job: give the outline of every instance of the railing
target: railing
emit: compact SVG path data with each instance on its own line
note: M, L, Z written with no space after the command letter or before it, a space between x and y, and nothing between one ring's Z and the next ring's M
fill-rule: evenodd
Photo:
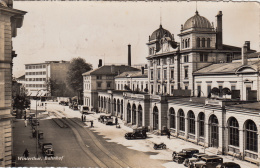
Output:
M228 151L231 152L236 153L240 153L240 151L238 147L236 147L229 145L228 147Z
M179 133L180 136L185 136L185 132L181 131Z
M200 142L204 143L205 142L205 138L203 137L199 137L198 142Z
M195 135L194 134L190 134L189 132L188 137L188 139L192 139L195 140Z
M256 152L250 151L245 151L245 157L248 157L256 160L258 158L258 154Z

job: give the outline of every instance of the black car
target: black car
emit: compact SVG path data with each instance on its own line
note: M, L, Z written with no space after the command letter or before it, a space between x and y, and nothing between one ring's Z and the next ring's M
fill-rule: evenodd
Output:
M53 156L54 156L54 152L52 143L43 143L42 146L41 145L43 155L48 157Z
M185 148L187 149L182 149L182 151L178 152L174 151L172 155L173 161L177 162L179 164L183 163L185 159L190 158L194 155L192 154L199 153L199 150L194 148Z
M132 132L129 132L125 134L125 138L128 139L143 139L147 138L146 131L142 129L136 129Z
M232 162L225 162L221 165L218 165L217 168L240 168L240 165L236 163Z

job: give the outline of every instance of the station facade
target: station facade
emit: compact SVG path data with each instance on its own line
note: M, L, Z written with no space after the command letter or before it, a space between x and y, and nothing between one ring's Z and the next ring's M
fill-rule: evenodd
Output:
M242 48L223 44L222 33L222 12L217 13L217 28L204 17L196 11L194 16L190 17L181 27L180 36L180 42L175 41L174 35L160 25L159 29L155 30L149 37L148 45L147 67L143 72L147 72L147 76L140 77L136 72L125 72L119 75L114 78L115 84L114 89L108 90L97 91L97 105L98 111L108 113L121 118L125 124L133 128L142 127L147 127L150 132L160 135L166 130L170 130L171 134L176 137L198 144L206 148L210 148L218 153L232 155L237 154L239 158L252 162L259 163L260 153L260 131L260 119L259 88L258 62L246 61L251 57L256 57L255 51L250 49L250 42L247 40ZM228 88L232 94L225 93L225 95L221 92L224 88ZM219 94L212 93L212 88L218 88Z

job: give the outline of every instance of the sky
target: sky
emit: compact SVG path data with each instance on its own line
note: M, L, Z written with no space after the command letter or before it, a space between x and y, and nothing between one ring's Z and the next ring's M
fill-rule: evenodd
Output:
M174 35L175 41L180 42L178 35L180 33L181 25L194 15L196 10L196 2L168 2L158 2L153 1L145 2L133 2L84 1L14 1L14 8L29 12L25 15L22 28L17 29L17 37L13 38L13 48L16 52L17 56L14 60L13 73L16 78L24 74L25 68L24 64L37 63L42 63L46 61L55 61L64 60L69 61L73 58L78 57L82 57L95 68L97 68L98 60L102 59L104 64L127 64L128 46L126 45L131 44L132 64L143 64L147 63L148 50L147 43L150 35L158 28L160 24ZM216 16L219 10L223 12L223 42L224 44L242 47L245 41L250 41L252 49L260 51L260 22L259 3L253 2L217 2L197 1L197 9L200 15L205 17L216 26Z

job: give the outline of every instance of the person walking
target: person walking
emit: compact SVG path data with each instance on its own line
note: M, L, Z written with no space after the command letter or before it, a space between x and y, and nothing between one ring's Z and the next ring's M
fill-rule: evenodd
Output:
M82 120L83 123L83 113L81 118Z
M171 134L169 130L168 129L167 134L168 139L170 139Z
M116 116L115 121L116 126L118 123L118 118Z
M93 125L93 120L89 121L91 122L91 127L95 127Z
M84 122L86 122L86 115L84 115Z
M23 154L24 157L28 158L29 156L29 151L26 149L28 148L26 148Z
M27 120L25 118L24 122L26 128L27 126Z

